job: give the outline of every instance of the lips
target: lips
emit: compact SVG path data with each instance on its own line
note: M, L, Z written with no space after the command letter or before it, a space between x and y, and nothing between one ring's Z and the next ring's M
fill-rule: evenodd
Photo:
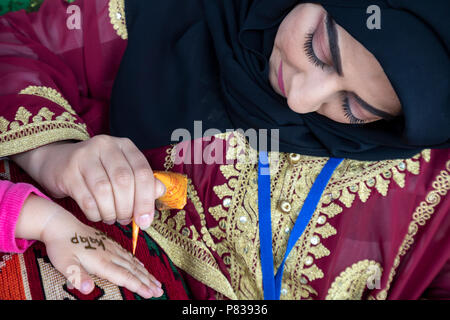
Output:
M286 97L286 94L284 86L283 77L282 65L282 61L280 61L280 64L278 70L278 85L283 95Z

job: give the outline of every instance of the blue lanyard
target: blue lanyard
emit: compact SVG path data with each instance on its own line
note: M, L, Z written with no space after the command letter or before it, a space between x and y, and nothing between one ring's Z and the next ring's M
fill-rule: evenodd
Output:
M321 171L313 185L307 197L299 214L296 222L290 234L284 258L276 274L275 275L274 269L272 240L271 207L270 169L267 152L261 151L259 154L258 177L258 197L259 219L259 225L262 273L263 277L263 291L265 300L279 300L280 296L282 279L285 262L298 239L300 238L309 222L328 183L332 175L335 170L343 160L339 158L330 158Z

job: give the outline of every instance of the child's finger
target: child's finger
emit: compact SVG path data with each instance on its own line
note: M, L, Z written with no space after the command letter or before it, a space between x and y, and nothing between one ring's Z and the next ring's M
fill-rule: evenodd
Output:
M101 272L97 275L119 286L124 287L131 291L136 293L145 298L148 299L156 295L152 288L146 285L135 275L128 269L118 265L111 261L101 268Z
M126 269L136 276L139 280L152 290L154 294L154 296L160 296L159 291L160 287L155 283L154 282L147 270L140 265L134 262L131 262L128 260L117 257L112 259L113 262L122 267Z
M70 260L62 270L60 270L70 283L71 285L82 293L87 295L92 292L95 287L95 283L86 271L78 262L74 260Z
M116 243L114 243L114 253L125 260L126 260L138 267L143 274L151 280L154 284L160 288L161 288L162 284L151 274L147 270L144 265L137 257L133 256L131 252L127 251L122 247ZM113 250L113 248L110 249Z

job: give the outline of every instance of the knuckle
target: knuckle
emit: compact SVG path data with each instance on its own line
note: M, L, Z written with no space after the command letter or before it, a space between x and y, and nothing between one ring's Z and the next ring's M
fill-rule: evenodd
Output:
M114 173L113 174L113 179L119 186L128 187L133 184L133 177L130 169L123 167L119 167L121 168L116 169Z
M104 194L111 192L111 186L109 180L102 178L95 181L94 186L95 193Z
M124 269L123 268L122 276L122 280L124 281L123 285L128 285L133 287L137 286L136 285L135 279L136 280L135 276L131 271Z
M101 211L100 214L104 222L109 222L114 221L114 223L117 219L117 218L115 210L111 209L102 209L104 210L99 210Z
M112 138L110 136L106 135L97 135L91 139L93 144L100 146L103 146L108 145L112 142Z
M132 209L130 208L116 208L117 218L120 220L127 220L132 218Z
M135 276L136 278L137 273L138 275L139 270L138 266L133 262L131 262L131 271L130 271L134 278Z
M81 208L88 212L91 212L97 210L97 205L95 199L89 195L81 198Z
M135 179L140 182L150 182L153 180L152 171L150 168L146 167L140 167L136 169L135 168L134 176L135 174Z
M130 139L126 137L121 137L123 138L119 138L121 142L125 144L134 146L134 144L131 139Z
M86 153L84 148L76 148L71 154L71 156L66 167L68 171L70 167L71 168L76 168L78 165L80 159L85 159L86 157Z
M143 197L143 199L142 197L136 205L136 212L141 213L147 213L151 211L152 207L156 206L155 205L155 200L147 196Z

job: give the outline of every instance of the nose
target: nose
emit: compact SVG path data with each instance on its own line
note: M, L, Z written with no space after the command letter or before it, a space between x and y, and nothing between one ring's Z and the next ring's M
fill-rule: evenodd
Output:
M328 102L341 90L340 85L341 87L340 79L333 75L323 71L323 70L318 69L309 71L296 73L292 76L289 90L287 100L289 107L296 112L301 113L317 112L324 104Z

